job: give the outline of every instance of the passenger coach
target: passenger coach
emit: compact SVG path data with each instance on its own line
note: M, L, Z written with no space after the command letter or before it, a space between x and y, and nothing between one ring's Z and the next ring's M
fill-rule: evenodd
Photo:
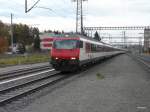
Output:
M122 49L119 49L108 44L92 39L79 35L75 36L77 37L70 37L58 38L54 38L52 47L51 52L51 62L50 62L55 69L61 71L73 71L79 68L83 65L98 61L104 58L106 58L117 55L124 52Z

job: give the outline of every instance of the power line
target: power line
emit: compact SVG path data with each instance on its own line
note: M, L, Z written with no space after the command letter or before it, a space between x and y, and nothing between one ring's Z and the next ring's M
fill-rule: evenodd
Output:
M35 6L37 7L33 7L36 8L45 9L50 11L54 13L52 14L58 15L56 16L60 16L60 14L57 14L56 11L55 11L52 9L47 7L41 6ZM63 17L65 17L64 15Z
M54 11L50 8L40 6L36 6L35 8L48 9L46 10Z
M27 13L31 10L38 4L40 0L38 0L38 1L34 3L32 7L28 9L27 4L28 6L28 4L27 0L25 0L25 13Z

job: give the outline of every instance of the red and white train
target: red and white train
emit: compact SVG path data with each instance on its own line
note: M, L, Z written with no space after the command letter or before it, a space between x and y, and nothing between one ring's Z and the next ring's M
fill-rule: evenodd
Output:
M111 57L125 52L123 49L115 48L117 47L112 47L111 45L98 41L95 40L90 38L84 37L86 36L77 35L76 37L72 37L56 38L53 39L53 43L51 51L51 62L50 62L55 69L61 71L73 71L77 69L83 65L95 62L105 58Z

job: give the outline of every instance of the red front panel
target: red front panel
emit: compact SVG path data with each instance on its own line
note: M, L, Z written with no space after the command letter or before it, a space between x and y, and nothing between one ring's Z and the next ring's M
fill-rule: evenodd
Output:
M54 58L58 57L56 58L63 59L69 59L74 58L79 59L80 48L70 49L56 49L52 47L51 54L52 57ZM54 41L59 40L79 40L79 38L75 37L77 38L55 38Z
M70 50L66 49L68 50L62 49L55 49L53 48L51 52L51 56L54 58L56 58L56 57L60 59L69 59L74 58L79 59L79 53L80 49L79 48L77 49L72 49Z

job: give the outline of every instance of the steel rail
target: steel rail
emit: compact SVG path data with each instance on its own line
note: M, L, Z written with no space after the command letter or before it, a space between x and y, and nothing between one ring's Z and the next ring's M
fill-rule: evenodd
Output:
M57 74L54 74L50 76L44 78L31 82L24 85L21 85L17 87L12 89L13 88L11 88L3 93L2 91L0 94L0 105L4 105L10 102L14 101L19 98L35 92L46 87L50 85L52 85L58 82L67 78L67 77L71 77L66 75L60 75L59 73L55 73Z
M3 73L0 74L0 81L6 79L8 79L20 76L31 73L36 72L42 71L43 70L50 69L50 66L48 65L44 66L40 66L31 68L27 68L23 69L15 70Z
M18 87L22 85L27 84L34 81L47 77L60 72L56 71L54 70L56 69L52 69L50 70L43 71L36 73L30 74L18 77L6 80L1 81L0 84L0 93L11 89L14 88Z
M131 54L128 54L128 55L142 64L146 67L149 72L150 72L150 63L148 63L143 59L139 56Z

